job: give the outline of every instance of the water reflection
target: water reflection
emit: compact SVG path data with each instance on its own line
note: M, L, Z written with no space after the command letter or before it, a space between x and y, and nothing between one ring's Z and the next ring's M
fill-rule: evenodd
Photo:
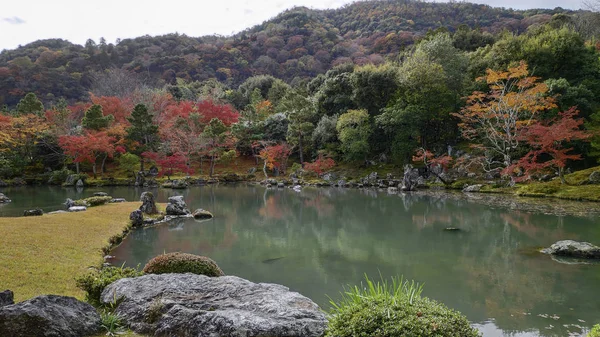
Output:
M175 251L206 255L216 260L225 272L260 282L271 282L283 284L310 297L323 307L328 308L327 294L335 298L345 284L360 283L365 272L373 277L401 275L425 283L425 294L463 312L488 336L579 336L599 320L600 306L600 265L564 264L538 253L534 250L562 239L583 240L600 243L600 222L597 216L548 215L548 204L515 202L512 198L492 201L487 195L470 196L442 194L388 194L385 190L305 189L299 194L291 190L267 189L255 186L211 186L180 191L156 190L159 202L172 195L182 194L190 207L208 209L216 216L212 220L197 222L192 219L180 219L166 225L134 231L112 254L118 257L114 264L142 265L155 255ZM141 189L104 189L114 196L137 199ZM598 204L573 204L573 208L581 207L598 212ZM461 231L444 231L449 227L459 228ZM565 210L570 204L561 202L560 207Z

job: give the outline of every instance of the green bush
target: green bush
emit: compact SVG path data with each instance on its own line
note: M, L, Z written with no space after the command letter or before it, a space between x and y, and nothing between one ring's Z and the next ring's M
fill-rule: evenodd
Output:
M223 272L218 266L215 261L207 257L177 252L160 255L150 260L143 269L144 273L153 274L178 273L191 273L213 277L225 275Z
M587 337L600 337L600 324L596 324L598 325L595 325L588 335Z
M112 197L110 196L93 196L95 197L91 197L83 199L75 200L74 202L76 206L80 206L91 207L102 205L109 203L112 199Z
M64 169L60 170L56 170L49 173L48 182L48 184L59 185L63 184L66 180L69 175L74 173L73 172L67 169Z
M374 282L366 278L366 285L360 287L356 286L346 290L339 303L331 301L332 309L329 315L329 323L325 337L356 337L379 336L395 337L406 336L459 336L463 337L480 336L477 330L471 327L467 319L458 312L450 309L440 303L421 296L422 287L415 283L393 278L391 284L386 281Z
M143 272L138 271L137 269L126 267L106 267L92 272L90 272L77 278L76 279L76 284L78 288L84 290L86 293L86 301L94 305L99 306L100 304L100 297L106 286L120 279L142 276Z

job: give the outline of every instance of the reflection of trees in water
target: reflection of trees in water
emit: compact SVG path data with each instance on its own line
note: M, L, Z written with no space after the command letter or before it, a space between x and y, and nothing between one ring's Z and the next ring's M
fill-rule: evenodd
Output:
M473 320L480 322L494 316L497 325L507 331L536 329L549 336L567 332L557 327L576 318L593 319L588 317L565 318L556 322L534 316L538 314L565 313L565 304L580 309L589 298L586 294L600 295L593 285L598 279L590 279L586 267L559 265L546 256L523 254L527 249L551 243L561 238L578 239L591 231L594 220L533 214L516 210L495 209L465 200L415 194L388 195L370 190L304 189L300 194L284 188L265 191L263 187L220 187L199 191L190 188L186 200L194 209L198 206L211 210L216 218L206 223L185 222L183 230L171 232L160 228L149 231L144 238L132 246L133 251L146 250L144 258L167 251L181 250L213 257L227 272L254 280L281 283L301 292L323 304L327 302L325 294L336 296L344 284L361 282L364 273L377 277L380 271L383 276L401 275L425 282L428 295L462 311ZM459 227L462 232L444 232L445 227ZM589 307L588 316L598 312L600 308ZM550 324L557 326L555 330L544 330ZM578 223L577 232L573 228L572 223ZM143 254L135 252L136 260ZM522 313L531 312L531 317Z

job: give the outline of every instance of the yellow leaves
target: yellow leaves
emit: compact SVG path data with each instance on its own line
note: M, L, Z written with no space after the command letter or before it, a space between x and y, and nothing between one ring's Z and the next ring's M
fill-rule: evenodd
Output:
M24 116L14 117L3 116L0 120L0 151L9 151L15 147L24 146L28 144L35 143L35 140L45 131L50 127L44 122L43 118L33 114L29 114Z

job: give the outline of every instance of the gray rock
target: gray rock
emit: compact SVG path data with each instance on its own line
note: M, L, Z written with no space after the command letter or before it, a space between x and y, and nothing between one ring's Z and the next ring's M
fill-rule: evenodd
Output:
M398 193L398 188L396 187L388 187L387 192L390 194L394 194Z
M153 164L153 167L152 165L148 171L148 175L151 176L157 176L159 173L159 169L155 166Z
M295 185L293 188L294 191L297 192L301 192L302 188L303 187L299 185Z
M168 204L166 208L166 214L168 215L177 216L181 216L190 214L190 212L188 208L187 209L187 205L183 199L183 196L173 196L168 198Z
M126 202L126 199L122 198L114 198L109 202L112 203L121 203Z
M4 182L6 181L0 180L0 187L8 187L8 183Z
M589 177L589 182L593 184L600 184L600 171L595 171L591 173Z
M79 212L86 211L87 209L87 207L83 206L73 206L68 209L68 212Z
M0 292L0 307L1 307L14 304L14 296L13 292L9 290L4 290L6 291Z
M139 171L136 175L136 180L135 178L134 186L138 186L139 187L144 186L145 182L145 178L144 173L143 171Z
M196 219L209 219L213 218L213 214L206 210L202 209L198 209L193 212L193 217Z
M172 183L171 188L176 189L184 189L188 187L188 185L186 181L184 180L174 180Z
M71 297L48 295L38 297L16 304L0 307L0 336L23 337L74 337L89 336L97 334L101 327L101 319L95 308L88 304Z
M61 210L57 210L59 211L55 211L47 213L48 215L59 214L68 213L67 211Z
M95 191L94 196L104 197L109 195L105 192L96 192Z
M31 210L25 210L23 214L23 216L42 216L44 213L42 209L33 209Z
M484 185L478 184L474 185L472 185L466 186L463 190L463 192L467 193L480 192L480 191L483 186Z
M154 195L150 192L143 192L141 195L140 202L141 200L142 204L139 209L146 214L152 215L153 214L157 214L158 212L155 202Z
M68 209L76 205L75 204L75 203L72 199L68 198L67 198L64 204L66 207Z
M5 203L9 203L12 201L2 193L0 193L0 204Z
M65 181L64 185L67 186L74 186L79 176L80 175L75 174L71 174L69 175L68 175Z
M279 182L277 185L278 188L285 188L285 184L283 182Z
M413 168L413 166L409 164L408 164L404 166L404 174L401 185L401 190L404 191L414 191L420 183L419 179L420 177L418 169Z
M600 247L599 247L587 242L579 242L571 240L566 240L557 242L550 247L545 249L541 250L542 253L554 255L559 256L563 256L576 258L595 259L600 259Z
M101 301L106 304L112 303L116 297L121 300L115 310L133 331L138 333L159 336L214 336L227 337L276 336L299 337L318 337L323 335L327 322L324 314L313 301L280 285L261 283L257 284L234 276L211 277L189 274L151 274L135 278L120 279L106 287L102 294Z
M327 173L323 174L322 179L328 182L331 182L337 179L337 175L333 173L329 172L331 173Z
M78 187L83 187L84 185L83 181L80 179L76 182L75 186Z
M138 227L143 225L144 221L143 212L139 209L132 212L131 211L129 218L131 222L133 227Z

